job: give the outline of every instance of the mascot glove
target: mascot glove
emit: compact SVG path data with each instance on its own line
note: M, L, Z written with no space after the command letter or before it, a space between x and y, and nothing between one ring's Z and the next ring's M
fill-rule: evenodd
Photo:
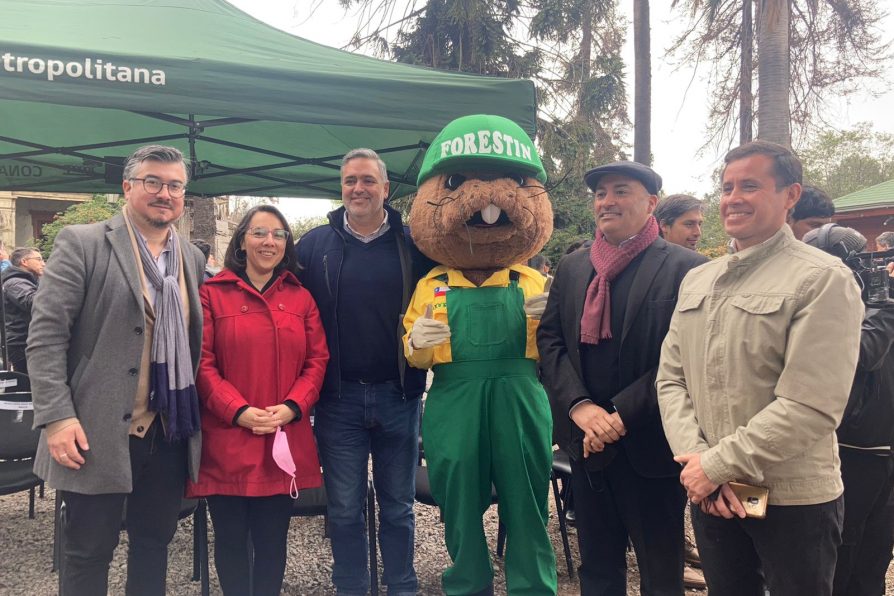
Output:
M544 312L549 296L549 291L532 296L524 301L524 308L526 315L534 319L540 319Z
M436 320L431 318L420 317L413 324L409 337L411 347L416 350L430 348L445 343L449 340L451 334L449 326L445 323Z

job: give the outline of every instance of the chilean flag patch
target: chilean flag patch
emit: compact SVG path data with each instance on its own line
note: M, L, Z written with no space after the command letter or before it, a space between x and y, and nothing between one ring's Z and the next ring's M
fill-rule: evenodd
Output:
M444 297L446 294L450 289L450 288L446 286L442 286L440 287L436 287L434 291L434 297L436 298L440 297Z

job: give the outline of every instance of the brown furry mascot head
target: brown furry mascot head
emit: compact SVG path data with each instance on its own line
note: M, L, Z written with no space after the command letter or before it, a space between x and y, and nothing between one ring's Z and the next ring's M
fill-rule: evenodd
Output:
M520 127L506 118L488 115L475 115L460 118L447 125L428 149L418 179L418 192L411 209L409 224L414 242L425 255L437 262L466 272L470 280L480 285L494 270L525 262L540 251L553 232L553 215L548 194L543 185L546 175L533 143Z

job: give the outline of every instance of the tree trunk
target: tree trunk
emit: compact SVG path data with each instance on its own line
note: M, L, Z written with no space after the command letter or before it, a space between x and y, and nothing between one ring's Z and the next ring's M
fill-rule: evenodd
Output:
M753 24L752 20L753 0L744 0L742 15L740 85L740 145L751 141L753 137L753 93L752 88L753 66Z
M635 85L634 108L634 160L645 165L651 165L651 69L649 0L633 0L634 51L635 55Z
M213 197L197 196L191 196L191 207L192 228L191 239L199 239L204 240L212 245L212 255L214 250L216 231L215 206Z
M758 53L758 138L790 147L790 111L789 100L790 78L789 22L790 18L790 0L759 0Z
M591 70L591 56L593 40L592 26L593 16L593 9L591 0L584 3L584 8L582 17L581 46L579 54L580 58L580 90L578 100L578 116L583 117L587 112L587 107L584 100L588 89Z

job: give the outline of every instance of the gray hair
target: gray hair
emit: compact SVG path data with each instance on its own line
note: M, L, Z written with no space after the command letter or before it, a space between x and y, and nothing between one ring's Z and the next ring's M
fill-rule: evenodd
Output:
M382 178L382 182L387 182L388 180L386 164L384 162L374 150L366 148L357 148L351 150L343 157L341 167L342 173L346 164L353 159L370 159L376 161Z
M20 247L15 249L12 253L10 257L10 261L13 266L19 267L24 259L35 253L39 253L38 249L31 247Z
M888 231L889 232L884 232L877 236L876 241L876 245L883 245L887 249L894 248L894 232Z
M659 224L671 226L680 217L686 213L693 210L697 210L701 211L703 207L702 201L690 195L682 194L673 194L662 199L658 202L654 211L654 215Z
M189 176L189 167L181 151L176 148L162 145L148 145L139 148L132 154L126 160L123 171L123 180L129 180L133 179L139 166L146 161L151 161L163 163L182 163L187 179L183 182L188 182Z

